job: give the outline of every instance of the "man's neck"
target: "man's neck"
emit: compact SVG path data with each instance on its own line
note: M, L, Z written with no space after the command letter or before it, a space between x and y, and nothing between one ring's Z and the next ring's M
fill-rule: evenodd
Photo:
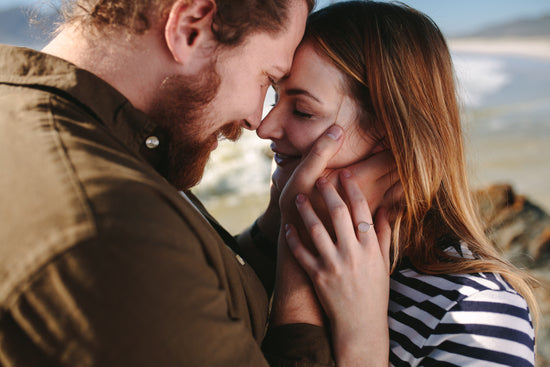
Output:
M164 51L160 50L161 44L155 37L155 32L151 31L143 35L129 35L122 33L97 34L83 33L78 27L66 27L41 51L63 59L102 78L121 93L138 109L147 112L155 92L168 74L162 64L164 60Z

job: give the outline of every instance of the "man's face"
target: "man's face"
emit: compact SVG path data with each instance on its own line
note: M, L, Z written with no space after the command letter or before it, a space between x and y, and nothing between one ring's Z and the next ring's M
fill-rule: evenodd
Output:
M289 18L283 29L273 36L264 32L249 35L241 46L230 49L223 49L220 53L216 68L221 78L220 88L215 98L208 108L212 124L209 130L216 130L221 122L234 121L246 128L254 130L258 127L261 121L264 101L267 90L273 81L277 81L290 72L295 51L303 36L307 14L307 6L305 1L292 1L289 10ZM220 122L220 117L224 120Z
M157 98L149 114L170 136L169 160L166 177L179 189L188 189L200 181L209 155L217 146L218 137L225 137L233 141L238 138L242 127L255 131L260 123L266 91L273 81L279 80L290 71L294 53L303 35L307 16L307 6L305 1L292 1L289 7L289 18L285 28L275 34L255 33L247 37L241 45L231 48L220 47L213 59L213 63L207 67L198 75L191 77L173 76L166 79L157 94Z

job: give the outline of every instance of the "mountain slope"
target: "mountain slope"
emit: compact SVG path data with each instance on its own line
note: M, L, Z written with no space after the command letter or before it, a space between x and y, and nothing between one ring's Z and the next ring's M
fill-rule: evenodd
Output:
M533 18L524 18L488 26L480 30L463 36L472 37L492 38L509 37L546 37L550 36L550 14L546 14L539 17Z

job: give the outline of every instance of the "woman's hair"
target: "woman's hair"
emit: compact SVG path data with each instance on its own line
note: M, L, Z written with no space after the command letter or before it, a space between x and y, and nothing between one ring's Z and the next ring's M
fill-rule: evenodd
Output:
M539 311L529 282L534 281L530 276L516 268L500 256L485 235L468 183L463 139L451 57L445 40L437 26L429 17L401 3L386 3L371 1L351 1L334 4L314 13L308 19L304 41L312 45L320 56L328 59L344 74L346 92L363 107L359 117L365 132L383 144L392 152L404 191L404 204L398 209L393 228L393 269L405 255L419 271L432 274L492 272L501 274L526 299L535 317ZM456 243L465 242L474 255L474 259L451 256L440 243Z
M64 10L65 22L91 26L96 30L103 30L115 27L122 28L136 34L142 34L151 28L156 22L167 17L171 7L177 0L65 0ZM310 12L315 7L315 0L212 0L216 5L217 10L213 20L212 29L219 42L225 45L237 45L247 36L254 32L261 31L274 33L282 30L288 18L288 6L293 1L305 1Z

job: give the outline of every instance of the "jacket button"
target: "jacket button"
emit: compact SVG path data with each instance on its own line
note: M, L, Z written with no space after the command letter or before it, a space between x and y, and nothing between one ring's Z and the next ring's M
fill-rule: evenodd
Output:
M156 136L150 136L146 139L145 143L146 147L150 149L154 149L158 147L160 145L160 141L158 137Z
M245 265L245 261L244 260L240 255L236 255L236 258L239 263L244 266Z

